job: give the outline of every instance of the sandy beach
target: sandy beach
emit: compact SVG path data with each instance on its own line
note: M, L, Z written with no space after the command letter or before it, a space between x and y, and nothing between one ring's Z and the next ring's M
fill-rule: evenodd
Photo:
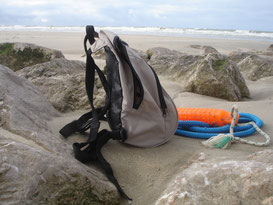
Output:
M122 186L128 195L133 198L132 205L147 205L154 204L166 188L170 181L181 171L188 161L201 152L205 153L207 158L219 158L224 157L230 159L236 159L258 151L264 150L266 148L237 143L233 144L230 149L224 150L206 148L201 144L202 140L188 138L175 135L169 142L162 146L156 148L146 149L142 149L124 145L114 141L110 141L103 149L103 154L112 166L116 176ZM183 91L179 83L168 80L165 76L160 76L161 81L163 86L174 100L177 107L193 107L216 108L223 109L230 111L233 104L237 104L240 112L251 113L260 117L265 122L262 128L272 139L273 133L273 77L264 78L257 81L252 81L246 80L252 98L239 102L231 102L216 98L191 93ZM202 54L201 50L192 48L190 45L202 45L211 46L217 49L220 53L225 54L238 50L244 51L265 50L273 42L242 40L216 39L153 36L131 35L121 35L121 38L128 43L130 47L144 51L153 47L164 47L190 54ZM84 33L55 32L11 31L0 31L0 42L23 42L32 43L62 51L67 59L85 61L83 46L83 41ZM62 126L80 116L84 111L78 111L62 114L48 123L57 137L62 137L58 132ZM84 141L83 137L79 135L75 135L67 139L68 143L72 143L78 141ZM260 135L256 134L247 139L261 141L265 140ZM102 123L101 128L109 127L106 123ZM273 149L272 142L268 148Z
M258 50L265 50L273 42L246 40L215 39L209 38L194 38L182 37L162 36L140 35L120 35L121 38L129 44L129 46L138 50L146 51L148 49L154 47L163 47L182 52L190 54L200 54L202 51L190 47L190 45L202 45L211 46L217 49L220 53L227 54L231 51L237 50L239 49L243 51ZM23 42L32 43L54 49L61 50L64 54L67 59L76 60L86 60L82 57L84 54L83 43L84 33L76 32L52 32L30 31L0 31L0 42Z

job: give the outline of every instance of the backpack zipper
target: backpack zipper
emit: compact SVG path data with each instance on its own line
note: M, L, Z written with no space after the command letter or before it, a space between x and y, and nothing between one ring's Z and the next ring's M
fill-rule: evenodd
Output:
M132 73L134 88L134 96L133 107L134 109L138 109L142 102L144 97L144 89L141 81L132 64L128 55L127 50L125 46L126 45L128 46L125 42L121 41L121 39L117 36L115 36L114 40L113 40L116 51L120 54L124 61L126 62Z
M158 93L159 98L160 102L161 108L163 115L164 119L166 116L166 111L167 107L165 99L163 95L162 87L160 83L159 79L153 68L148 64L152 71L154 75L156 81Z

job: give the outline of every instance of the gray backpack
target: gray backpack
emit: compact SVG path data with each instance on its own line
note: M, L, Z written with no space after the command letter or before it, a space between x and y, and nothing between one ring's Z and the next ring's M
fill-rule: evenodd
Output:
M178 122L178 116L176 108L171 98L161 86L159 79L152 67L145 62L142 58L114 33L101 30L99 34L95 32L93 26L86 26L87 33L84 40L84 45L87 58L86 63L86 89L91 108L91 111L85 114L78 119L66 125L59 131L65 138L76 132L83 132L90 128L89 136L87 142L81 143L74 143L73 147L75 158L84 163L92 161L98 160L104 169L109 180L115 184L118 190L123 197L130 199L121 188L113 174L111 166L104 158L101 153L101 148L110 139L118 140L123 143L139 147L153 147L161 145L167 142L174 134L177 128ZM106 92L105 106L100 108L95 108L93 104L93 93L95 72L96 70ZM91 54L103 48L106 54L106 77L95 63ZM107 120L112 131L104 130L99 131L100 120ZM87 49L87 41L89 41L91 48Z

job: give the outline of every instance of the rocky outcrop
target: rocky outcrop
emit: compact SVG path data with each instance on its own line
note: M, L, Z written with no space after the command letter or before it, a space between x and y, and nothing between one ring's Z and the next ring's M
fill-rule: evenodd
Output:
M0 196L1 204L59 204L114 204L119 204L118 194L117 194L113 185L108 182L102 174L91 168L81 165L73 159L73 156L63 156L59 153L52 153L36 144L31 144L30 142L24 143L25 139L16 136L15 139L0 135L0 145L1 149L0 164L0 178L1 194Z
M113 184L108 181L105 176L91 167L86 166L74 159L71 146L66 143L60 136L53 135L48 127L47 122L50 118L58 114L50 104L46 100L37 88L25 79L19 77L7 67L0 66L0 161L0 187L1 191L0 198L1 204L92 204L119 204L119 196Z
M191 48L203 50L203 54L206 54L204 55L211 53L218 53L218 51L214 48L210 46L206 46L196 45L190 45Z
M249 91L244 79L241 74L238 68L235 64L228 60L228 58L219 54L210 53L197 61L191 65L185 73L179 78L184 84L186 91L192 92L204 95L216 97L224 99L231 101L238 101L245 97L247 98L251 97Z
M156 47L154 48L149 49L145 52L148 54L149 58L150 59L154 58L153 59L163 56L173 56L173 58L176 58L184 54L180 52L175 50L171 50L167 48L160 47Z
M41 63L50 61L51 59L60 58L64 58L64 56L61 51L59 51L39 46L35 45L36 44L20 43L0 43L0 64L7 66L14 71L16 71L28 66L30 66Z
M248 156L248 159L238 160L220 159L206 160L203 152L199 159L194 161L187 167L170 183L168 187L157 201L155 205L178 205L183 204L187 205L192 204L231 204L254 205L258 204L269 205L273 203L272 193L273 187L273 150L265 150Z
M267 50L263 52L263 55L271 57L272 60L273 56L273 44L272 44L266 49Z
M202 46L202 48L204 51L204 53L202 54L206 55L212 53L216 53L217 55L218 51L216 49L210 46Z
M17 72L19 75L24 77L31 81L34 84L39 87L42 92L57 110L64 112L71 111L79 109L86 109L90 108L85 88L85 63L78 61L73 61L62 58L60 59L54 59L49 62L44 63L25 68ZM104 92L101 84L97 75L95 79L94 94L94 102L95 106L99 107L104 105Z
M225 56L222 55L214 49L210 47L204 47L204 55L200 56L187 55L176 51L172 51L168 49L155 48L149 62L156 72L160 74L166 75L179 82L182 84L186 91L204 95L226 99L230 101L238 101L245 97L250 97L250 94L245 82L237 66Z
M231 52L228 56L228 58L236 63L238 63L246 58L246 57L254 55L253 53L247 52L238 51L235 51Z
M49 119L54 116L58 116L58 113L39 91L39 89L25 79L19 77L12 71L8 68L0 65L0 123L6 129L12 132L29 138L33 140L39 140L40 144L45 143L49 148L52 144L44 138L42 138L46 136L41 136L40 140L36 134L37 133L45 133L49 132L46 122Z
M198 59L199 59L199 56L188 55L184 55L183 53L165 48L157 47L156 48L152 48L146 51L150 60L149 61L148 63L154 68L157 73L157 74L170 76L174 76L174 78L176 78L181 75L180 73L183 69L187 69L187 67L193 63Z
M265 51L245 52L237 51L233 52L228 55L229 58L237 64L240 70L244 77L250 80L256 81L257 80L266 77L273 76L273 59L269 57L272 55L273 57L272 45Z
M249 79L254 81L265 77L273 76L273 61L268 59L266 59L257 55L250 55L248 56L239 62L238 61L238 66L243 75L247 77Z
M267 49L268 52L272 52L273 54L273 44L271 44Z

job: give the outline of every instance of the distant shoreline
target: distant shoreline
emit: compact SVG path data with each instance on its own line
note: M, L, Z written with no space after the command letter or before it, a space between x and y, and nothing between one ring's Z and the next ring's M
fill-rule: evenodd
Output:
M227 55L233 51L239 50L243 52L247 52L255 50L258 51L264 51L273 43L268 41L244 40L225 39L215 38L182 37L152 35L122 34L120 36L124 41L128 43L130 47L139 50L146 52L149 49L155 47L164 47L173 50L175 50L192 55L202 55L203 49L196 49L196 45L203 46L210 46L216 49L221 53ZM36 31L18 31L14 30L12 31L0 31L0 43L9 42L18 42L31 43L50 48L62 51L66 58L70 60L78 60L85 61L84 55L83 42L85 34L84 32L63 32L59 31L54 32Z
M214 29L192 28L176 28L154 27L96 27L96 30L110 30L118 34L137 35L147 35L160 36L181 37L200 38L204 38L215 39L213 38L222 39L243 40L247 40L264 41L273 42L273 32L265 31L236 30L226 29L228 30ZM85 32L85 26L21 26L23 25L8 26L2 25L0 27L0 31L32 31L55 32L81 32L79 33Z

